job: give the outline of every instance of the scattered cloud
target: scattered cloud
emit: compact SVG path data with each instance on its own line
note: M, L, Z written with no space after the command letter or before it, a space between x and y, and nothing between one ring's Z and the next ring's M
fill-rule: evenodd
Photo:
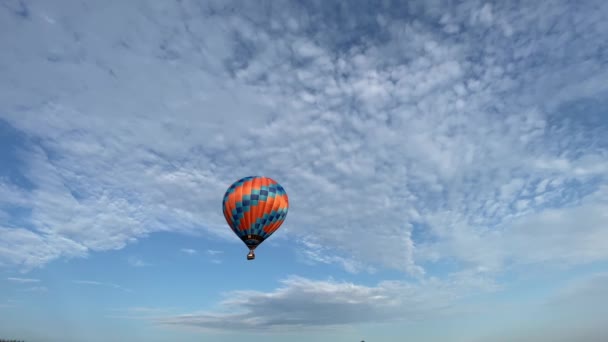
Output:
M130 266L135 267L143 267L150 266L152 265L146 262L142 259L138 257L132 257L134 256L130 257L127 260Z
M0 302L0 308L12 308L17 306L18 302L13 299L8 299L3 302Z
M323 264L338 264L348 272L356 274L364 270L370 273L375 271L373 267L366 266L364 263L356 261L352 259L333 254L331 252L331 247L326 247L318 243L311 242L310 239L305 238L301 242L305 248L299 251L299 255L304 258L304 262L312 264L320 263Z
M103 283L95 281L79 280L72 281L77 284L90 285L102 285Z
M41 281L39 279L27 278L9 277L6 279L12 282L23 283L37 283Z
M93 286L108 287L120 290L127 292L133 292L131 289L125 288L119 285L111 283L106 283L97 281L85 280L74 280L73 283L81 285L88 285Z
M195 249L183 248L180 251L183 253L190 255L198 254L197 253L197 251Z
M212 250L210 249L206 251L207 254L211 256L210 262L214 264L221 264L222 262L223 261L219 259L219 256L223 254L223 251L217 250Z
M48 288L44 286L32 286L34 287L29 287L21 289L19 289L19 291L24 292L48 292Z
M167 315L174 314L178 308L170 308L148 307L142 307L141 306L137 307L119 308L109 310L110 314L107 315L107 317L124 319L137 319L150 320L159 318Z

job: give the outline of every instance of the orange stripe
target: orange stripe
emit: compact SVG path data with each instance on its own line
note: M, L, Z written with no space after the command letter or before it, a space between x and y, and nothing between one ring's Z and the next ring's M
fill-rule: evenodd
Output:
M286 193L285 195L277 196L277 200L280 204L278 210L284 209L288 209L288 199ZM283 220L272 225L268 230L269 233L274 233L282 224L284 220L283 218Z
M257 211L255 215L253 215L253 219L252 222L255 222L255 219L260 218L261 218L266 214L267 214L266 208L269 208L269 205L273 205L272 204L274 200L272 198L268 198L267 201L258 201L258 205L255 207ZM245 230L247 226L243 223L242 222L238 229Z
M237 198L239 198L239 197L236 190L241 187L239 186L240 187L236 187L232 193L228 196L227 202L231 203L235 203L237 202Z
M240 196L236 190L239 189L237 188L243 187L250 183L251 186L252 181L260 180L263 183L256 183L256 185L252 187L254 189L260 189L261 185L267 186L279 184L277 182L267 177L258 177L247 181L235 188L235 192L234 190L228 197L227 203L228 202L232 201L236 202L240 201L242 198L242 193ZM251 188L248 191L251 192ZM247 194L247 192L244 193Z
M259 211L258 216L259 214L258 218L262 218L266 214L264 207L268 205L268 199L265 201L259 201L258 204Z
M247 180L249 181L246 181L242 184L236 187L233 192L229 195L228 200L228 201L232 201L233 203L240 202L242 199L242 195L247 193L239 193L237 190L241 189L241 191L244 190L240 188L243 188L247 183L251 183L251 180Z
M233 201L227 200L224 205L224 214L228 223L231 228L234 223L232 219L232 212L235 207L235 205Z
M265 197L267 198L263 207L262 211L263 211L262 215L268 214L269 210L269 204L271 205L273 201L273 199L269 196ZM262 181L262 186L266 187L270 186L271 182L270 178L264 177Z
M260 216L261 207L259 204L259 195L258 197L258 205L252 207L253 212L252 213L252 225L255 224L255 223ZM253 182L252 183L252 190L256 189L260 191L261 183L261 178L255 178Z
M250 194L250 192L248 192L246 187L250 184L251 184L251 180L247 180L249 181L246 181L238 187L237 186L238 192L237 196L235 196L235 207L237 202L242 202L244 196ZM248 229L246 228L250 225L248 223L250 212L251 211L247 212L247 213L243 212L243 217L241 218L239 226L237 228L242 231Z
M243 187L246 182L235 188L233 192L229 195L227 202L227 208L229 208L231 214L232 210L236 209L236 203L241 202L242 200L243 195L247 193L244 192L244 187ZM244 214L243 217L240 222L239 228L243 225L246 219L247 218Z
M280 204L280 202L276 197L274 198L273 199L272 206L270 210L271 211L275 211L279 208ZM269 231L270 227L271 227L275 224L273 223L270 224L270 225L264 228L264 231L267 232Z
M265 202L264 200L264 205L260 207L262 207L262 216L268 214L267 209L268 211L268 202L273 200L269 197L268 196ZM268 187L270 182L270 179L266 177L265 177L263 178L262 179L262 186ZM263 230L263 227L262 228Z
M278 230L282 224L284 220L280 220L282 221L277 221L275 222L270 226L266 229L263 230L268 234L271 234Z
M272 210L275 211L279 210L280 208L284 206L284 202L281 197L283 196L277 196L274 201ZM274 227L281 224L279 222L275 222L273 223L267 227L265 227L264 231L267 233L273 231Z
M273 224L266 230L265 231L269 234L273 233L277 230L278 230L280 226L281 226L285 219L285 218L280 221L278 221ZM279 210L282 209L287 208L283 205L282 204L279 208Z
M235 198L235 204L236 202L240 202L243 200L243 196L246 195L246 190L245 185L250 181L246 181L238 187L236 192L238 194ZM247 224L247 213L243 212L242 219L241 217L239 228L241 231L243 226L244 228Z
M249 222L248 229L255 221L255 215L256 209L252 204L251 198L250 201L250 205L249 218ZM252 195L252 191L256 182L257 178L255 178L251 180L250 183L248 190L247 190L250 197Z
M225 206L224 209L224 216L229 226L232 228L233 223L232 220L231 215L229 215L228 211Z
M253 183L253 180L247 180L243 185L244 192L243 195L251 195L251 191ZM253 212L252 214L253 209L251 206L251 202L249 210L246 215L247 217L246 222L247 220L246 228L249 228L252 222L252 220Z
M285 195L277 195L279 196L275 196L275 200L280 203L280 208L284 208L287 207L288 209L288 204L287 199Z

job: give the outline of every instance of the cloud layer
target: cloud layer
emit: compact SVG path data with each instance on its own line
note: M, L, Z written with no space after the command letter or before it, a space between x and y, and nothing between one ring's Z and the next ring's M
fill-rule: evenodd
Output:
M603 56L606 4L600 1L575 11L568 2L512 5L469 2L460 5L420 2L398 6L330 6L318 2L232 6L226 3L183 2L159 5L135 2L101 5L28 3L23 10L9 6L0 11L3 51L0 61L4 76L0 84L0 117L22 137L15 166L25 179L3 178L0 182L0 216L5 218L0 237L0 264L32 268L56 259L115 249L160 230L232 238L217 206L229 183L248 174L263 174L277 179L289 192L292 208L279 238L298 240L308 261L337 264L352 272L388 267L421 276L430 262L449 259L497 270L509 258L524 263L570 260L584 262L607 257L596 239L605 235L605 202L576 207L605 183L607 152L606 121L602 114L608 92ZM562 217L559 237L545 238L556 217ZM568 222L578 224L577 239L568 239ZM569 250L586 252L562 253L563 243L571 243Z

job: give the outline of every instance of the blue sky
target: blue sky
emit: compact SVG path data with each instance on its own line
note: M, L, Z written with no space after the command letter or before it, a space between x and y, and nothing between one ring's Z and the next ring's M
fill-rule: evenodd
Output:
M0 337L34 341L104 341L108 339L140 341L242 341L404 341L599 341L608 333L602 318L608 315L608 72L608 5L605 1L565 2L403 1L351 2L309 1L5 1L0 2ZM222 196L231 183L249 174L275 178L289 194L290 210L282 227L257 250L254 262L245 260L247 249L226 224L221 211Z

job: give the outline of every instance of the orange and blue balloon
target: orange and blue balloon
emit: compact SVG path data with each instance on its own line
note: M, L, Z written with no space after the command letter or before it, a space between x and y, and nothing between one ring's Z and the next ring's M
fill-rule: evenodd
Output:
M256 176L249 176L241 179L232 184L225 193L223 201L223 213L228 224L233 231L246 245L250 249L247 259L251 260L255 258L254 250L277 230L285 220L289 207L288 197L283 187L271 178Z

